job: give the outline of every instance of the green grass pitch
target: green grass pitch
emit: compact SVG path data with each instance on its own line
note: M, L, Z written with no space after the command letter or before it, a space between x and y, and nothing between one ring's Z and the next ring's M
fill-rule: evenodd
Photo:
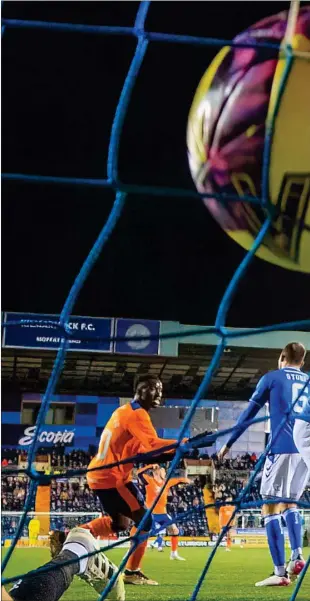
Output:
M272 570L268 549L241 549L233 548L230 553L225 552L225 548L220 548L217 552L216 556L199 595L200 601L266 601L289 600L293 590L293 584L289 587L269 588L258 589L253 586L255 582L268 576ZM126 601L184 601L189 598L198 577L210 552L208 548L180 548L180 554L186 558L186 562L169 561L169 548L160 553L156 550L148 550L144 559L143 568L146 574L159 581L159 587L133 586L126 586ZM31 570L49 560L49 551L45 549L16 549L5 573L6 577ZM61 601L95 601L98 597L92 589L79 579L75 578L73 583L63 596ZM310 601L310 571L305 577L297 599L301 601ZM111 550L107 555L116 563L123 557L124 549ZM306 550L305 556L308 557L310 551Z

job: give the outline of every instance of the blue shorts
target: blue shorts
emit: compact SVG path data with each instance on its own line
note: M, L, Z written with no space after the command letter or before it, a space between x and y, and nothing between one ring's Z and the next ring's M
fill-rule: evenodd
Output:
M156 531L158 534L162 532L171 525L172 525L173 521L170 515L168 514L153 514L153 519Z

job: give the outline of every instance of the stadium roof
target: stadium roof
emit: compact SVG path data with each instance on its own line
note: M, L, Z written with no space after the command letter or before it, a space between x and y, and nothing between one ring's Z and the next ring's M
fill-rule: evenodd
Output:
M57 387L57 394L75 394L129 397L132 392L134 375L147 373L158 375L164 383L164 396L170 398L189 398L194 395L211 360L215 346L199 344L180 343L178 357L148 356L78 352L71 351L67 355L64 368ZM279 354L279 349L234 346L225 349L219 367L215 373L208 392L205 398L223 400L227 399L236 400L248 399L260 376L276 367ZM53 366L56 351L5 348L2 351L2 381L4 388L13 384L22 392L44 392ZM305 369L310 372L310 357L308 357Z

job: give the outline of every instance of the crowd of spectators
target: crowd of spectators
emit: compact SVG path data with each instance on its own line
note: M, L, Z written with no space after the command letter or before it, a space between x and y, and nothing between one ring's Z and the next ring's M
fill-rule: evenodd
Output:
M87 467L92 457L91 453L78 449L65 454L65 448L61 445L57 445L48 452L46 448L42 449L38 448L37 455L49 453L51 458L51 467L56 468L78 468ZM2 467L17 466L20 458L27 461L27 451L19 449L3 449L1 455L2 455L2 459L1 463Z
M246 453L242 455L238 455L234 458L226 458L220 462L216 454L212 455L212 459L215 469L235 470L238 471L253 470L256 464L257 460L257 455L254 453L250 454Z
M19 475L14 476L10 475L2 478L1 487L1 505L2 511L21 511L23 510L28 489L28 484L29 480L27 476Z
M4 468L10 466L16 466L18 465L19 457L24 456L26 452L19 449L2 449L1 452L1 466Z
M86 468L90 462L92 455L88 452L81 450L75 450L69 453L64 453L62 448L57 449L57 447L52 450L51 457L51 467L54 468L75 469L82 468Z
M100 502L88 485L85 477L83 477L68 479L51 479L51 512L101 512Z
M168 497L167 510L172 517L180 516L180 514L187 513L186 520L177 523L181 537L182 536L205 536L208 532L207 522L204 508L204 502L201 484L199 478L196 478L192 484L184 486L178 485L170 488Z

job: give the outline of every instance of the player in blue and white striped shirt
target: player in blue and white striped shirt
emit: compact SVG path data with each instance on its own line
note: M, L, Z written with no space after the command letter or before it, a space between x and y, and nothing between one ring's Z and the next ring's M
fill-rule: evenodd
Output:
M263 506L268 542L274 565L274 574L261 582L257 582L255 586L287 586L293 578L299 574L305 563L302 557L302 535L301 516L294 502L299 500L309 479L309 448L302 437L308 433L308 446L310 442L309 430L306 423L296 419L296 425L293 411L301 412L310 406L308 381L310 384L310 377L300 369L304 366L306 351L302 343L294 342L288 344L281 353L278 363L279 369L268 373L260 379L246 409L241 415L237 423L239 428L234 431L227 443L219 453L219 459L223 458L230 448L246 429L249 421L253 419L267 402L269 406L272 444L264 465L260 494L267 503ZM291 560L285 565L284 535L281 520L283 516L286 522L292 551ZM293 502L270 504L267 500L275 500L279 498L286 498ZM303 452L306 447L308 460Z

